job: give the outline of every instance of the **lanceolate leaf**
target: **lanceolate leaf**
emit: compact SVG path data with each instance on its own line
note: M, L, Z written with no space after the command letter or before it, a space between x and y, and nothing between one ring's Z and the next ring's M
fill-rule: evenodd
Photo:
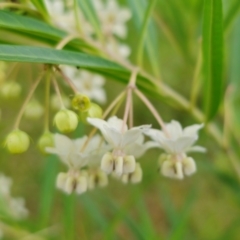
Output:
M233 21L240 11L240 1L238 0L234 0L229 9L224 20L224 26L226 30L230 27Z
M205 107L206 121L211 120L216 114L222 98L223 80L223 25L222 8L222 4L221 0L204 0L204 10L203 33L203 56L204 78L204 97Z

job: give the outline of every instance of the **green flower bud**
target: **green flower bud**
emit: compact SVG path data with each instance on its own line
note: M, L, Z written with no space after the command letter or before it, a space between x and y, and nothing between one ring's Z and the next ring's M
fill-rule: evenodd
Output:
M7 83L4 83L1 87L1 95L5 98L15 98L19 96L21 92L22 88L20 87L22 86L15 82L11 82Z
M33 100L29 102L26 107L24 114L25 117L29 119L37 119L41 117L44 111L44 109L42 105L36 100Z
M17 154L25 152L29 147L30 141L29 136L24 132L20 130L14 130L7 136L6 141L6 146L8 149L10 153Z
M70 110L65 109L63 110L58 111L54 118L54 122L59 130L60 131L64 133L72 132L73 131L77 128L78 122L78 117L76 113Z
M74 96L72 100L72 107L76 110L80 110L78 111L84 112L88 110L89 110L90 106L91 106L91 102L89 98L86 95L78 94Z
M53 134L49 132L45 132L39 139L38 142L38 146L40 150L42 153L47 154L46 149L45 151L46 147L53 147L54 145L54 139Z
M102 112L103 112L101 107L98 105L94 103L91 103L91 105L88 111L84 112L80 112L79 116L82 122L87 123L88 123L87 120L88 117L95 118L102 118Z

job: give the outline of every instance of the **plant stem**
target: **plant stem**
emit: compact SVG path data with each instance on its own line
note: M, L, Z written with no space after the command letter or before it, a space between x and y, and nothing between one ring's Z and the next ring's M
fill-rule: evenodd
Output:
M59 100L61 107L61 109L65 109L64 103L62 99L59 87L57 82L54 76L53 78L53 82L54 88Z
M78 91L76 87L73 83L63 72L59 67L56 68L57 70L64 79L68 85L72 88L73 91L76 95L78 92Z
M144 94L143 94L137 89L134 90L134 91L137 95L147 107L153 115L158 122L161 127L163 130L166 136L168 137L170 136L163 121L161 117L155 108L150 101L146 98Z
M14 125L14 129L18 129L25 109L28 103L36 89L42 78L45 73L45 71L43 71L43 73L42 71L36 80L31 87L29 92L20 110L18 114Z
M49 131L49 106L50 90L50 85L51 75L52 73L49 69L46 80L45 93L45 116L44 127L44 131L47 132Z

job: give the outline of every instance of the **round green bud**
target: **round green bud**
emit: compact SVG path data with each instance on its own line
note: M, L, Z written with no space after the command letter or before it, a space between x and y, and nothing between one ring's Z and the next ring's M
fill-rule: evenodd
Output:
M80 94L75 95L72 99L72 107L76 110L78 110L82 112L88 111L91 105L91 102L89 98L88 97L88 96Z
M45 151L46 147L53 147L54 145L54 139L53 134L49 132L45 132L39 139L38 142L38 146L40 150L42 153L47 154L46 149Z
M41 117L44 111L44 110L43 106L38 102L40 101L34 100L33 100L28 103L24 112L24 116L29 119L37 119Z
M15 98L19 96L21 92L22 89L20 84L19 84L15 82L11 82L7 83L4 83L1 87L1 91L0 89L1 95L5 98Z
M93 118L102 118L102 112L103 114L102 108L98 105L94 103L91 103L91 105L88 111L84 112L80 112L79 116L82 122L87 123L88 123L87 120L88 117Z
M20 130L14 130L7 136L6 141L6 146L8 149L10 153L17 154L25 152L29 147L30 143L30 140L28 135L24 132Z
M76 113L70 110L65 109L63 110L58 111L54 118L54 122L56 125L59 131L66 133L74 131L77 127L78 123L78 117Z

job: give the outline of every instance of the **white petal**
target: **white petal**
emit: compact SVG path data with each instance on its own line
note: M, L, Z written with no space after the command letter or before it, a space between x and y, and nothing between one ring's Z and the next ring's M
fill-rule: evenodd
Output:
M99 88L97 89L93 89L91 96L91 98L102 104L106 103L106 98L107 100L106 95L106 93L104 89Z
M205 148L201 146L195 145L197 146L190 147L189 150L188 148L186 152L198 152L205 153L207 151L206 148Z
M176 139L182 136L183 130L182 132L182 127L178 121L173 120L168 124L166 124L166 128L171 138L172 139Z
M167 177L179 179L183 179L183 175L182 164L181 162L176 162L176 163L170 160L165 160L167 161L164 161L161 167L161 171L163 175Z
M65 185L63 189L67 194L71 194L73 191L76 183L75 179L76 178L72 176L68 176L66 180L66 181Z
M108 122L109 127L114 128L120 132L122 132L122 128L124 133L126 130L127 132L128 128L127 125L123 123L123 120L119 118L115 117L117 116L112 116L114 117L109 118L107 122Z
M194 124L194 125L187 127L183 130L184 137L185 136L190 136L198 138L198 132L202 127L203 129L204 124Z

